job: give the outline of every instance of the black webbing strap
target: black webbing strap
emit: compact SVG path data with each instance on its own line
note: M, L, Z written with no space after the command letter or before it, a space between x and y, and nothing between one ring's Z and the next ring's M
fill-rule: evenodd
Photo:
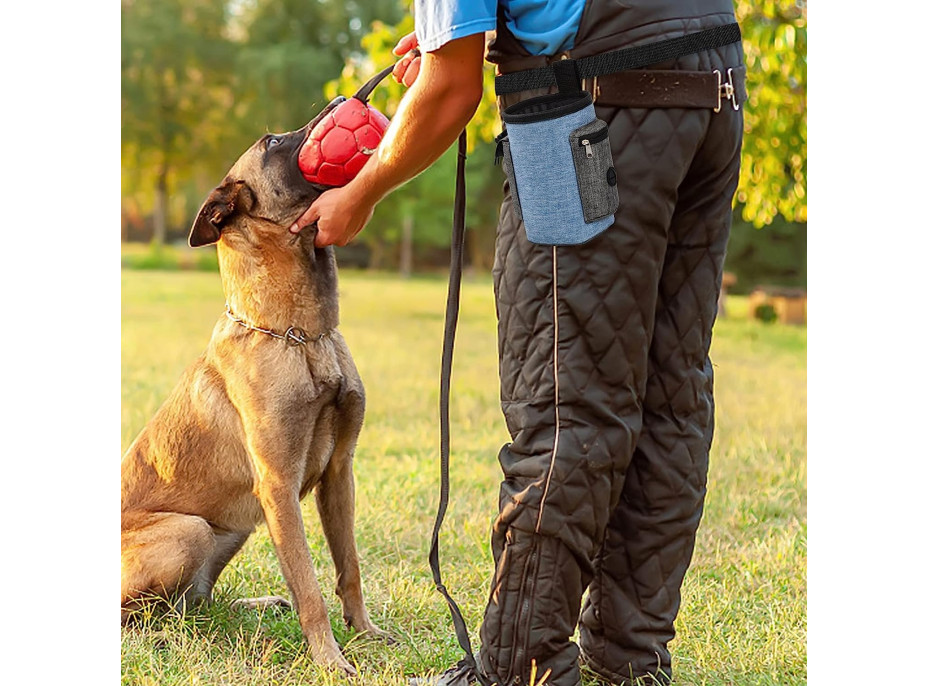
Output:
M639 46L612 51L576 60L576 68L580 79L587 79L629 69L638 69L660 62L738 42L742 39L738 23L730 23L695 33ZM496 95L549 87L556 83L555 72L551 66L520 71L497 76L495 80Z
M552 63L551 68L558 88L558 92L562 94L580 94L582 87L582 79L579 74L578 66L576 60L562 60Z
M483 674L474 657L465 621L458 607L442 581L439 556L439 534L448 505L450 485L449 477L450 437L450 388L454 342L458 318L463 265L466 199L465 188L466 130L459 135L451 249L451 260L441 361L440 398L440 496L438 510L433 528L429 558L434 583L449 605L456 637L465 654L464 660L474 671L482 686L490 686L490 682Z

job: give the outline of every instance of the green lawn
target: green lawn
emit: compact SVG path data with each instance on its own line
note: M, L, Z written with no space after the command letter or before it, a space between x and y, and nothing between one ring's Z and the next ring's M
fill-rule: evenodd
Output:
M716 367L717 427L710 468L707 504L691 570L686 579L677 637L673 643L675 684L805 684L806 675L806 329L745 321L743 300L730 299L731 318L717 323L712 352ZM368 410L355 461L357 488L357 534L368 606L375 621L399 640L391 647L345 631L334 589L334 572L311 498L304 503L306 531L337 639L360 672L359 685L405 685L405 676L441 669L460 659L445 603L433 588L427 562L428 542L438 495L438 381L445 285L441 278L404 280L385 275L341 274L342 328L366 385ZM122 633L123 684L343 684L347 681L314 666L307 657L295 617L287 612L232 613L227 604L236 597L287 593L266 529L262 525L218 581L215 605L186 615L156 617ZM451 503L442 538L444 578L463 611L475 639L492 571L489 536L498 490L497 450L508 439L498 404L495 319L491 282L485 277L465 283L453 378ZM124 450L161 403L185 367L201 352L224 305L219 280L214 272L123 271L122 445Z

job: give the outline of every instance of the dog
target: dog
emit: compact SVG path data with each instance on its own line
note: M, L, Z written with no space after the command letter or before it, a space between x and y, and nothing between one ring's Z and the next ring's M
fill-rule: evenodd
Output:
M336 644L310 556L299 501L312 490L337 574L336 588L349 627L390 640L371 620L364 602L354 532L354 497L353 456L365 410L364 388L345 341L338 330L337 274L333 248L315 249L312 228L293 236L287 229L324 189L308 183L298 169L298 153L313 126L332 106L296 132L264 135L239 158L221 184L209 194L194 222L188 241L194 247L216 243L227 312L216 324L206 351L187 369L176 388L124 454L121 470L121 507L122 615L124 624L147 596L180 605L210 600L218 576L261 521L266 522L313 660L353 676L356 672ZM248 607L289 603L278 597L243 600Z

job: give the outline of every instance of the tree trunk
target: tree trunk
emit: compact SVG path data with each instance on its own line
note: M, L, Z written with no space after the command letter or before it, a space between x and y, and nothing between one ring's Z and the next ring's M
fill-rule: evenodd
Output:
M153 216L154 226L153 230L152 243L157 246L165 245L166 237L167 205L167 168L165 164L160 170L155 191L155 202Z
M383 268L384 258L384 254L385 252L382 240L378 238L370 240L368 244L371 251L368 268L374 272Z
M403 277L407 278L411 276L413 267L413 235L414 219L412 213L406 213L403 218L402 227L401 247L400 258L400 272Z
M476 201L473 205L475 209L470 214L466 243L472 269L480 271L488 271L492 269L494 262L496 237L500 203L502 198L500 183L498 178L494 172L488 172L488 177L474 184L476 192Z

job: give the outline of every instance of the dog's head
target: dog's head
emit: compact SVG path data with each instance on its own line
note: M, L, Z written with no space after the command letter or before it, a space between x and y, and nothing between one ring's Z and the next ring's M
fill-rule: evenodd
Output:
M254 143L236 162L220 185L211 192L198 212L189 236L190 247L197 247L215 243L225 236L232 244L241 239L252 245L270 240L290 241L294 239L287 229L327 187L306 182L299 168L298 159L301 148L315 124L345 98L339 98L332 102L309 123L297 131L281 134L267 134ZM313 231L303 231L310 237Z

